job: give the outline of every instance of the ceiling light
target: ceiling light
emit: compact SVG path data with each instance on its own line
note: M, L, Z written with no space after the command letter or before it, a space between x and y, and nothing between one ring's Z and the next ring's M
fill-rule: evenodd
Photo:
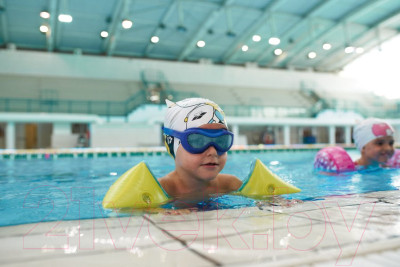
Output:
M329 43L324 43L323 45L323 49L326 50L330 50L332 47L333 46Z
M357 47L355 51L357 54L362 54L364 52L364 48L360 47Z
M125 29L130 29L132 27L133 23L131 20L126 19L122 21L122 27Z
M254 42L258 42L261 41L261 36L259 35L253 35L252 39Z
M50 13L46 11L42 11L41 13L40 11L40 17L44 18L45 19L51 18L50 17Z
M73 19L71 15L65 14L60 14L58 17L58 19L60 22L71 23Z
M233 38L237 36L236 35L234 32L230 31L229 31L226 33L227 37Z
M179 25L175 28L180 32L186 32L187 30L187 28L185 26Z
M308 53L308 57L309 59L313 59L316 58L317 55L316 52L312 52L314 51Z
M248 51L249 47L247 45L243 45L241 49L242 49L243 53L244 52Z
M269 40L269 44L273 45L277 45L280 44L280 39L276 37L271 37Z
M282 49L275 49L274 52L275 55L278 56L282 54L283 53Z
M154 43L158 43L159 41L159 37L157 36L152 36L151 38L151 42Z
M345 53L349 54L354 52L355 50L356 49L352 46L347 46L345 49Z
M41 25L39 29L41 31L39 32L46 33L49 31L49 27L45 25Z
M201 48L205 46L205 42L206 41L200 40L197 42L197 46Z
M106 31L102 31L100 34L101 37L103 38L107 38L109 35L110 34Z

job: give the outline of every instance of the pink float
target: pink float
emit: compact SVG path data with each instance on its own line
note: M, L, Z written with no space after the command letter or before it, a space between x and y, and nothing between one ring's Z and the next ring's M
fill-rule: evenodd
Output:
M388 167L395 168L400 168L400 149L396 149L394 154L390 159L388 162Z
M317 170L340 173L341 172L347 172L356 170L355 165L348 153L343 148L339 147L327 147L320 150L317 154L314 161L314 168ZM392 168L400 168L400 150L395 150L394 154L387 163L387 167Z
M317 154L314 161L314 169L320 170L339 173L340 172L355 171L355 165L347 152L343 148L339 147L327 147L320 150Z

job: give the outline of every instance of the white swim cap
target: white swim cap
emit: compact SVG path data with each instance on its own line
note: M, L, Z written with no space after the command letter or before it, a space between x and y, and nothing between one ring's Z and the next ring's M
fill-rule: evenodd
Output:
M387 136L394 136L394 130L392 126L386 122L382 120L373 118L369 118L361 122L354 127L353 134L353 138L357 147L360 152L364 146L371 141L377 138Z
M190 128L195 128L205 124L214 123L218 123L227 126L224 113L220 107L217 104L210 100L202 98L188 98L175 103L166 99L167 109L164 121L164 127L179 131L183 131ZM174 157L181 141L178 138L170 136L165 136L165 144L170 154Z

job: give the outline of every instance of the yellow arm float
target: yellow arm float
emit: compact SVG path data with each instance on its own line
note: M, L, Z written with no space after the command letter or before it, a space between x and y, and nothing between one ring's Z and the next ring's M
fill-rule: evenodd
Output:
M110 209L115 208L119 209L122 208L128 208L132 207L139 208L157 207L169 201L169 197L149 169L145 162L141 162L127 171L119 177L109 189L104 198L102 203L104 208Z
M263 196L274 195L297 193L301 191L300 189L284 181L275 174L270 171L259 159L255 159L257 160L253 163L252 170L249 176L243 183L241 187L239 188L238 193L245 196L253 198L262 198Z
M103 208L110 209L133 208L131 207L140 208L157 207L168 202L171 199L161 186L149 169L145 162L141 162L127 171L118 178L110 188L103 199ZM242 195L253 198L261 198L264 196L295 193L302 191L300 189L285 182L276 175L271 172L258 158L253 164L249 177L243 183L243 184L236 193Z

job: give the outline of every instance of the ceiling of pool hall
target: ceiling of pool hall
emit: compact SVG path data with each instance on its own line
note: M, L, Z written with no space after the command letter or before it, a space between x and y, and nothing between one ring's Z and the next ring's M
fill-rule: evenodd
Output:
M23 50L35 50L65 53L77 53L108 56L159 59L172 61L197 62L202 59L218 64L233 65L256 64L261 67L288 69L313 69L317 71L328 72L337 71L364 53L399 34L400 26L400 0L0 0L0 45L2 49L13 47ZM60 14L68 14L73 18L71 23L60 22L58 18ZM129 20L133 23L131 28L125 30L120 23L124 20ZM51 18L43 18L39 15L41 11L48 11ZM271 37L279 38L279 44L273 45L269 43ZM39 29L43 24L50 30L43 34ZM108 37L104 38L99 35L103 31L108 31ZM153 36L159 37L157 44L151 41ZM205 47L198 47L198 41L204 41Z

